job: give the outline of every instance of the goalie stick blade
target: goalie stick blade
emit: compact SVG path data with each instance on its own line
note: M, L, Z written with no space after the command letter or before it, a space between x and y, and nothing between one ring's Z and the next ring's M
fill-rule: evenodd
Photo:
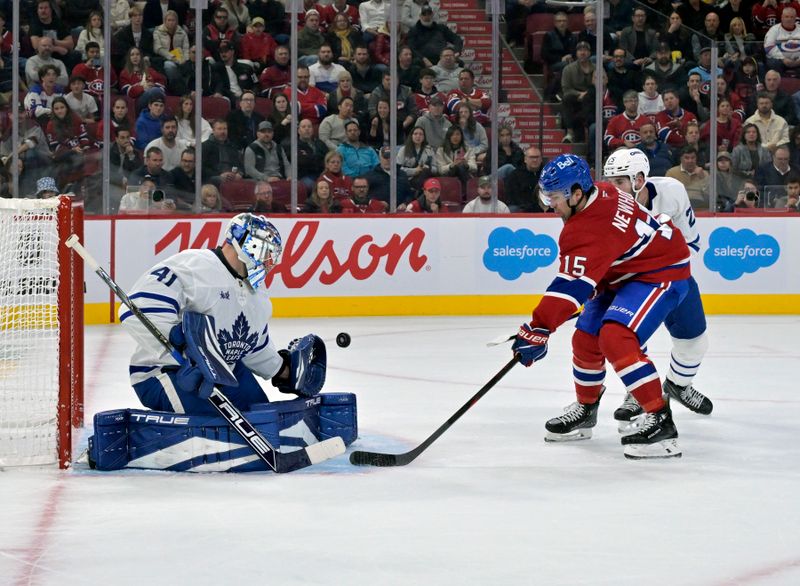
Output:
M345 453L346 449L345 445L341 437L336 436L311 445L303 449L288 453L279 453L278 458L278 467L277 472L282 473L290 472L319 463Z

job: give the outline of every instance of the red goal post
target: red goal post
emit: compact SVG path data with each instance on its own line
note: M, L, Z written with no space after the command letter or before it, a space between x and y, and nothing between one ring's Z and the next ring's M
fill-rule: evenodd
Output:
M71 233L83 234L83 208L66 196L50 199L0 199L0 466L42 465L56 463L63 469L69 467L72 460L73 428L83 426L83 260L63 243Z

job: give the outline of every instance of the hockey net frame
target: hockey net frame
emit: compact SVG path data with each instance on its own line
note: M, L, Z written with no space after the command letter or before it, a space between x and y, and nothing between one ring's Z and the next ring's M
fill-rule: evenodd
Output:
M19 237L26 242L11 250L23 256L8 254L0 262L10 265L0 269L0 347L0 374L0 467L11 466L58 464L59 468L68 468L72 460L73 429L83 427L83 320L83 260L63 244L72 232L83 238L83 207L66 196L51 199L0 199L0 227L10 235L20 225ZM23 370L31 364L35 360L35 373L40 363L46 364L43 379L32 384ZM33 275L26 281L26 264L36 265L45 258L56 266L42 268L39 276ZM31 341L27 348L19 349L14 345L26 346L25 337L35 340L39 334L48 341L41 348L43 355L39 356L35 341ZM0 233L0 247L13 246L13 239ZM29 420L25 420L27 405L33 413ZM57 277L57 288L48 286ZM15 273L14 262L21 264ZM39 267L33 266L32 273Z

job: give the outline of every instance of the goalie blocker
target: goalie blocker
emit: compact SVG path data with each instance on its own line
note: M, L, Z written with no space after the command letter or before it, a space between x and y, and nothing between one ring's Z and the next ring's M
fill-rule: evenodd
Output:
M105 471L132 468L197 472L245 472L270 470L241 437L222 417L207 415L189 415L134 409L124 409L97 413L94 417L94 435L89 438L89 461L92 468ZM348 393L324 393L314 397L254 405L252 410L244 414L257 430L282 454L290 453L339 435L348 446L358 437L356 395Z

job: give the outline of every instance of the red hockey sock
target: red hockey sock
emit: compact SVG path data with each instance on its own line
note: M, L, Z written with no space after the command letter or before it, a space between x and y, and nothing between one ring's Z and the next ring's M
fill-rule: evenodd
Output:
M627 388L645 411L652 412L660 410L664 405L660 380L654 366L648 357L641 350L638 338L634 332L621 324L614 322L608 322L601 327L599 339L599 346L603 354L620 377Z
M598 342L598 337L576 329L572 337L573 355L573 374L578 402L585 404L593 404L597 402L602 391L605 374L605 361Z

